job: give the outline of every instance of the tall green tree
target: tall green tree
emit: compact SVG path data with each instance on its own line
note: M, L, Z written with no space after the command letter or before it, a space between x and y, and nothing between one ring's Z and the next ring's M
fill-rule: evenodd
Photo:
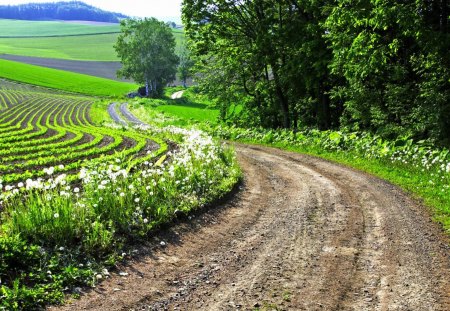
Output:
M325 19L322 7L326 1L264 0L216 1L187 0L183 1L183 16L187 34L194 48L195 55L200 58L201 81L207 90L216 94L223 105L230 105L229 99L241 94L244 106L243 113L253 125L255 121L265 127L297 127L299 122L326 128L335 125L331 118L338 119L330 111L330 103L328 93L330 86L328 63L331 59L331 51L327 49L320 22Z
M344 83L333 88L332 93L335 99L340 98L346 103L342 121L346 126L373 131L386 136L410 135L420 138L433 137L441 140L449 136L449 90L449 47L450 41L448 23L449 2L438 0L429 1L419 0L396 1L392 0L337 0L325 24L334 58L331 65L333 74L344 78Z
M116 51L122 62L122 68L117 72L120 77L131 78L138 83L145 84L147 96L156 97L160 96L164 87L170 82L174 80L177 71L178 57L175 53L175 39L168 25L154 18L147 18L143 19L127 19L121 21L121 32L115 45Z
M195 63L190 54L190 52L186 44L182 44L179 49L178 48L177 54L179 58L178 73L178 75L183 84L183 88L187 86L187 80L192 77L192 73L193 67Z

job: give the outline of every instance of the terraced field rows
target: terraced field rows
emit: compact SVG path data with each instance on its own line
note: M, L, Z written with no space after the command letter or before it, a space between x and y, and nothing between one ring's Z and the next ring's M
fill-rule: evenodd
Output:
M28 89L24 86L8 82L0 81L0 180L7 184L25 180L29 178L45 177L50 172L46 168L55 173L66 173L76 180L78 171L85 161L98 159L102 161L119 157L125 161L131 166L161 154L168 148L162 139L152 138L138 132L97 126L91 121L89 113L92 103L91 99L86 97L42 92L38 89Z

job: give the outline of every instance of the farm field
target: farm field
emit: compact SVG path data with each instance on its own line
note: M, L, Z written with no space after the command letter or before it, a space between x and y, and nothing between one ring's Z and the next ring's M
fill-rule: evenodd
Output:
M111 33L120 31L119 24L94 23L90 24L85 24L73 22L57 21L30 21L22 20L0 19L0 29L3 29L0 38L10 37L8 38L34 37L57 36L64 36L86 34Z
M6 54L37 57L65 59L70 60L97 61L117 61L118 59L115 51L113 47L117 40L118 32L120 31L119 26L87 25L82 25L58 22L42 22L14 21L8 24L10 20L0 20L0 26L4 27L3 37L0 36L0 54ZM183 30L176 29L171 29L178 45L185 41ZM41 29L45 33L52 33L46 37L40 34ZM52 28L52 23L56 23L58 27Z
M12 38L0 38L0 54L7 54L51 58L91 61L116 61L118 60L113 46L117 39L118 34L114 33L112 34L101 34L73 36L51 37Z
M55 172L76 175L81 167L83 160L90 160L101 157L103 162L119 153L131 163L148 160L166 150L166 145L158 140L160 147L143 135L96 126L91 119L89 114L93 100L92 98L56 93L29 88L9 82L0 81L0 152L1 156L0 165L0 174L4 183L23 181L29 178L46 177L45 168L55 167ZM156 152L148 155L147 151Z
M27 64L50 68L83 74L99 77L107 79L125 82L131 82L126 80L117 78L116 71L121 68L121 63L117 61L81 61L60 59L23 56L4 54L0 55L0 59L10 60Z
M136 84L121 82L80 74L32 65L0 59L0 65L2 69L0 72L0 77L9 79L20 82L26 83L72 92L96 96L121 96L137 88Z
M13 310L30 310L51 303L61 303L67 290L76 292L77 286L94 285L106 269L122 258L130 245L178 215L200 207L230 191L241 175L232 152L224 148L203 132L173 127L164 128L136 122L123 103L119 105L85 95L79 95L0 79L0 280L0 309ZM52 87L62 87L54 79ZM40 71L43 78L49 73Z
M163 25L132 25L117 46L124 65L141 68L151 96L129 98L124 95L137 89L138 85L114 79L119 64L113 46L120 30L118 25L86 22L56 22L0 21L7 34L0 34L0 310L106 310L342 310L450 310L450 141L435 139L448 132L445 103L448 98L445 53L434 19L428 21L424 16L438 17L442 29L442 13L423 9L421 2L398 5L372 2L365 12L343 1L329 6L330 12L310 3L266 2L277 6L256 6L251 2L183 2L182 18L192 50L180 52L179 75L189 71L189 54L196 63L191 70L198 87L164 87L157 75L165 63L176 65L173 44L157 58L171 31ZM184 40L184 31L171 29L179 46ZM380 15L386 24L373 26L370 17ZM397 12L402 24L391 24L390 13ZM385 45L386 34L397 43ZM398 121L390 120L390 112L398 113ZM421 125L429 132L419 137Z

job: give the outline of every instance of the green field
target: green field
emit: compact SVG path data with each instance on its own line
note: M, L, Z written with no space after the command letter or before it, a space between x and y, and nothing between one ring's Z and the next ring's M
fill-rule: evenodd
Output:
M121 30L116 26L103 26L77 25L58 22L35 22L8 20L0 20L0 28L3 36L17 36L13 38L2 38L0 35L0 54L7 54L38 57L66 59L71 60L110 61L118 61L117 55L113 47L117 40L118 33L87 35L83 35L73 36L77 34L96 33L101 33ZM184 34L182 30L174 29L172 30L178 45L184 41ZM70 36L50 37L39 37L41 34L39 29L43 29L44 33L52 33L52 31L58 35L68 35ZM36 37L22 37L36 35ZM17 29L13 26L17 24Z
M28 21L20 20L0 19L0 28L2 31L0 37L25 37L36 36L40 37L45 36L59 36L100 33L116 32L120 32L119 24L109 25L95 25L97 24L90 25L53 21Z
M117 39L118 34L105 34L101 35L77 36L58 37L26 38L0 38L0 54L7 54L50 58L54 58L74 60L80 60L117 61L118 59L113 46Z
M71 92L95 96L105 96L110 97L117 96L121 96L137 88L136 84L115 81L81 74L74 73L42 67L4 60L0 60L0 77L20 82L32 84L61 90Z

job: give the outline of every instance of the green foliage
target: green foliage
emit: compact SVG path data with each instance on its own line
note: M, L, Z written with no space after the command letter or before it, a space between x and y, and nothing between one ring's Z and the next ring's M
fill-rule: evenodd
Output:
M179 60L175 53L175 40L171 30L165 23L159 21L154 18L146 19L141 20L129 19L121 21L121 35L119 35L115 48L123 66L118 72L118 75L127 78L131 78L138 83L146 84L148 88L148 95L152 97L160 97L166 84L175 79L176 69Z
M0 65L2 69L0 72L0 77L12 80L51 88L71 92L95 96L106 96L110 97L121 96L138 87L134 84L115 81L81 74L74 73L53 69L4 60L0 60Z
M332 127L337 119L336 114L329 111L330 105L327 93L331 84L327 66L331 58L331 53L327 48L320 23L326 18L321 7L324 1L316 1L312 3L304 1L208 1L183 1L183 16L188 38L197 60L200 84L212 97L216 97L221 109L221 119L227 119L231 107L237 104L243 107L240 117L242 124L270 127L297 127L300 121L321 127ZM311 98L314 105L307 107L301 103L306 98Z
M185 43L178 48L177 54L179 58L178 72L178 76L181 81L183 82L183 86L186 87L187 78L188 79L192 77L192 69L194 65L194 61L192 59L189 51Z
M120 252L122 243L139 240L146 237L148 233L177 216L203 206L230 191L240 177L240 171L232 150L224 148L203 133L171 128L172 134L180 139L179 149L171 155L172 161L165 163L161 161L143 163L130 172L122 168L125 163L118 159L93 163L80 172L83 191L76 187L50 181L49 187L19 188L20 194L4 199L0 240L0 276L2 280L0 307L16 310L33 309L48 303L56 303L62 300L64 288L82 284L93 285L97 275L102 275L99 264L115 253Z
M370 130L386 137L395 137L400 134L412 135L418 138L430 137L443 140L448 134L448 104L450 97L449 45L448 20L442 14L449 11L448 3L440 1L359 1L351 6L348 1L342 0L333 7L324 25L328 31L327 38L331 46L334 57L331 67L334 74L345 78L345 83L334 87L332 91L333 97L345 101L345 109L342 120L344 126Z
M266 128L304 128L313 126L319 129L333 129L366 130L392 139L400 135L410 135L416 139L431 138L443 144L449 144L450 60L449 2L437 0L403 1L340 0L336 1L211 1L185 0L183 4L183 17L190 45L196 57L199 84L221 106L221 118L245 126L262 126ZM226 115L232 105L244 107L239 115L232 118Z

